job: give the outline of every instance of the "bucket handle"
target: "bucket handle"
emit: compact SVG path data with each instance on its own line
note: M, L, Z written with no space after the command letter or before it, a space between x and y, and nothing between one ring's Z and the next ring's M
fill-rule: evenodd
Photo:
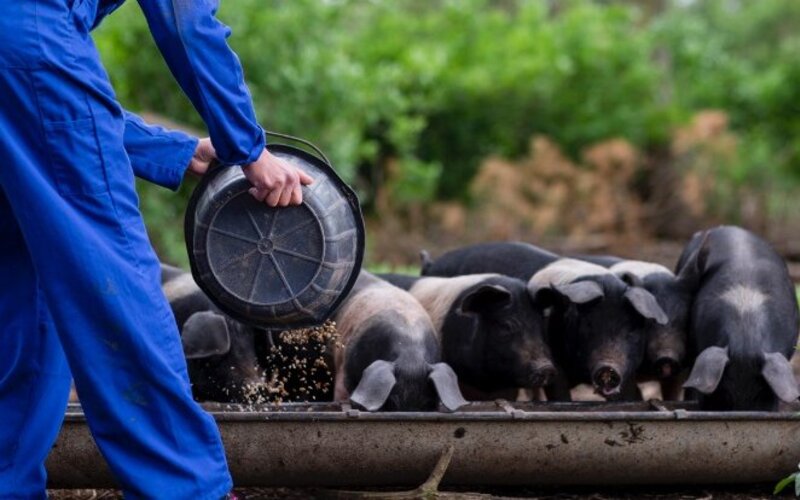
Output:
M301 138L286 134L270 131L265 130L265 135L281 138L287 140L294 141L302 144L310 148L321 157L321 158L329 167L332 166L331 162L323 152L315 145L309 141Z

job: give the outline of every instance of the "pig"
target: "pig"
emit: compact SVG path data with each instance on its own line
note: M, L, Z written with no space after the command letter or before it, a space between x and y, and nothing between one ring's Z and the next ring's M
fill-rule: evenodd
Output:
M384 275L388 281L409 291L423 306L431 318L441 343L443 360L453 367L461 382L484 393L521 388L533 389L549 385L555 377L556 371L549 348L544 338L544 320L542 311L534 306L523 281L498 274L481 274L448 278Z
M436 410L439 400L447 411L455 411L466 403L459 389L456 374L446 363L441 362L440 350L433 324L424 309L409 293L362 270L353 288L334 316L341 342L333 348L336 369L335 384L335 400L349 401L369 411L417 411Z
M667 400L676 400L680 398L681 390L681 378L686 360L686 351L688 320L694 291L697 287L697 279L695 273L685 272L676 276L670 269L655 263L633 260L621 260L608 269L630 285L640 287L648 291L655 297L667 316L667 325L662 325L656 322L651 322L646 331L647 339L645 357L640 379L658 379L661 385L662 399Z
M658 379L661 387L662 398L666 400L680 400L682 371L686 360L686 344L688 315L693 293L697 285L692 275L688 274L676 276L671 270L659 264L636 260L628 260L608 255L602 256L582 255L575 258L607 267L629 285L643 288L653 294L668 317L667 325L661 325L655 322L650 324L646 332L647 339L645 361L640 371L639 381Z
M265 393L265 381L256 356L254 340L256 335L263 334L234 320L222 313L196 284L191 274L178 268L162 264L162 289L169 302L176 320L187 364L193 395L196 400L238 403L260 402Z
M697 357L684 387L694 391L701 409L711 411L775 411L779 400L788 403L796 401L800 395L789 361L797 344L800 315L794 289L786 264L768 243L753 233L735 226L720 226L695 235L684 250L678 262L678 274L695 273L699 284L694 299L689 320L690 346Z
M570 386L590 382L597 393L607 399L640 399L635 378L644 359L647 340L646 331L652 323L666 325L668 318L652 294L640 287L630 286L606 268L579 260L565 258L557 260L532 276L527 284L529 292L536 302L552 307L548 329L552 347Z
M616 256L608 255L601 255L583 254L581 255L575 255L570 257L576 259L592 263L599 265L603 267L610 268L615 265L621 263L625 261L625 259Z
M526 281L537 272L546 266L561 258L560 256L530 244L521 242L490 242L466 246L447 252L433 261L425 250L421 251L421 275L446 277L459 276L471 274L496 273L518 278Z
M569 400L569 387L582 383L591 383L597 393L608 399L635 399L639 397L634 378L644 357L646 339L645 330L651 322L666 324L667 316L652 294L640 287L633 287L604 267L575 259L564 258L529 244L515 243L487 243L469 246L449 252L435 260L424 258L422 274L446 276L485 272L499 273L527 281L528 294L539 307L550 309L547 330L550 346L559 369L559 380L547 393L548 399Z

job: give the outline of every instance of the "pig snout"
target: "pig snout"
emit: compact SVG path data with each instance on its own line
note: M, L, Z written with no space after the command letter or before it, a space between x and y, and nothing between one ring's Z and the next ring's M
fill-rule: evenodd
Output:
M654 364L655 373L658 378L663 379L669 378L677 375L680 370L680 364L676 357L664 356L657 359Z
M592 372L592 381L596 393L607 398L611 398L619 396L622 382L621 370L617 367L610 365L601 365Z
M525 387L544 387L550 385L556 376L556 367L551 363L529 363L525 383L526 383Z
M668 378L676 375L680 370L682 361L685 356L685 341L677 330L671 329L660 329L655 336L648 340L647 349L647 359L654 375L659 378Z

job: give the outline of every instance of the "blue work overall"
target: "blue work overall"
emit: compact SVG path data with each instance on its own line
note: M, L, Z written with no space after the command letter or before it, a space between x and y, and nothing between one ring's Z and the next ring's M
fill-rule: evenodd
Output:
M46 477L43 462L60 430L72 374L93 436L125 494L131 498L221 498L232 486L218 430L213 420L193 401L175 320L160 288L160 266L147 238L134 189L134 174L174 189L179 184L196 145L196 139L148 125L120 108L88 32L121 0L0 0L0 363L0 498L44 498ZM227 46L228 29L215 20L216 0L139 0L155 39L172 72L209 127L211 139L223 164L252 162L264 149L263 131L257 125L238 60Z

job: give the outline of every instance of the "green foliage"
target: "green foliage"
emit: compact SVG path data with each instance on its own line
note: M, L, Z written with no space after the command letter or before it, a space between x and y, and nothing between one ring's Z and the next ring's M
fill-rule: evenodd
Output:
M345 177L352 179L358 166L374 164L381 154L398 157L408 168L426 172L410 176L425 186L435 185L442 165L460 181L444 191L457 196L471 175L459 165L475 164L487 153L517 154L523 151L532 133L546 133L574 152L589 143L613 136L623 136L641 145L663 137L670 124L664 120L665 108L653 104L660 74L650 62L649 32L637 28L637 15L632 8L577 2L554 17L545 2L514 2L502 9L487 1L396 2L239 0L222 4L219 15L235 32L230 42L242 60L260 118L267 127L308 137L323 146ZM166 71L148 35L136 6L127 5L107 21L96 36L121 100L133 108L154 110L186 123L203 126Z
M794 483L795 487L795 496L800 497L800 473L794 473L779 481L776 485L773 492L773 495L776 495L780 493L788 486Z
M721 108L729 114L733 128L741 136L740 161L730 171L733 180L740 184L759 182L783 183L788 175L800 178L800 117L797 91L800 87L800 66L796 57L800 50L800 3L786 0L763 0L756 2L728 0L693 2L688 8L670 9L655 21L652 28L657 44L670 57L665 76L671 83L672 98L680 109L690 111L703 108Z
M240 0L223 2L218 16L234 29L229 42L240 56L260 120L266 128L303 136L319 144L345 178L355 183L368 206L377 188L386 187L402 203L426 202L436 197L463 198L482 158L493 153L512 157L526 152L531 135L547 134L574 156L596 141L621 136L646 151L666 146L671 131L698 110L715 107L727 111L740 140L739 160L724 170L734 184L776 188L800 181L800 63L800 2L789 0L675 2L660 12L642 12L640 2L488 0L292 0ZM95 37L121 101L132 110L150 110L202 129L202 123L169 74L152 41L136 3L129 2L106 21ZM157 246L171 258L181 259L174 232L179 232L179 214L186 201L186 189L177 197L153 187L142 190L143 207ZM389 158L397 168L388 173Z
M384 274L388 273L403 274L413 276L420 276L420 270L419 266L413 265L407 265L397 266L386 263L376 262L377 263L372 263L366 266L368 271L374 274Z

